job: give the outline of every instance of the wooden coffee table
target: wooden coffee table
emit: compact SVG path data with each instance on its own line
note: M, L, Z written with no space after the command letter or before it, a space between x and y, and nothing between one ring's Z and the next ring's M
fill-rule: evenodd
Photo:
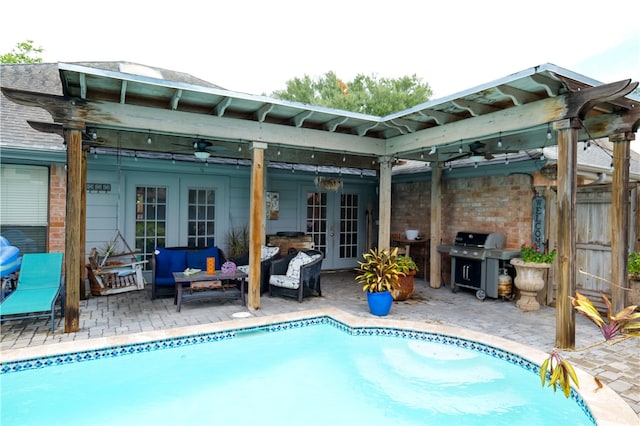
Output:
M174 302L177 312L180 312L182 303L210 298L240 298L242 306L246 306L245 295L245 279L248 275L240 271L230 274L226 274L216 270L215 274L208 274L201 272L194 274L186 275L182 272L173 272L175 283L175 293ZM189 288L184 288L184 284L190 284Z

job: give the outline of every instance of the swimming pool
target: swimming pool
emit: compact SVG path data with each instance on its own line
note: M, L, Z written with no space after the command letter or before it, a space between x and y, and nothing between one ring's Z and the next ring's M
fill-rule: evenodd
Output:
M428 331L392 327L349 325L333 316L319 315L284 321L264 319L251 326L225 330L222 326L206 332L25 360L2 363L2 424L225 424L408 424L467 424L532 424L544 424L542 408L553 413L554 423L594 424L591 412L575 391L570 400L540 387L535 364L518 355L474 340ZM533 394L543 399L528 405ZM559 414L570 416L565 419L554 417Z

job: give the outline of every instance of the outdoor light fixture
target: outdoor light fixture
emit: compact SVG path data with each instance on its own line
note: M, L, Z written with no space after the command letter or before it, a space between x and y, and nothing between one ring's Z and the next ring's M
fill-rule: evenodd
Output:
M199 159L205 160L210 157L210 153L206 151L195 151L193 155Z
M552 135L551 131L550 124L548 124L547 139L547 140L551 140L552 139Z
M97 138L97 130L95 129L93 129L92 133L92 137L95 141Z
M500 135L499 138L497 142L497 147L500 148L502 147L501 133L500 131Z
M151 144L152 143L152 139L150 133L149 133L146 142L147 140L147 144Z

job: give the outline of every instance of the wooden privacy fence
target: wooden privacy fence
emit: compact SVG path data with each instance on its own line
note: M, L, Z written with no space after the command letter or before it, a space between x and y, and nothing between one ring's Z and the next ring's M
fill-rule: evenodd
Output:
M577 188L576 200L577 220L576 260L579 270L586 273L577 272L577 290L592 300L598 309L606 310L605 306L600 297L600 292L604 292L607 297L611 300L611 287L608 283L611 279L611 197L612 193L611 185L607 184L581 186ZM638 239L638 190L637 185L631 184L629 198L630 207L629 222L628 226L629 250L634 251L640 250ZM556 244L555 238L557 231L556 192L551 189L548 193L548 211L549 247L553 248ZM557 264L550 270L546 298L548 304L554 302L557 288ZM626 283L617 283L624 286Z

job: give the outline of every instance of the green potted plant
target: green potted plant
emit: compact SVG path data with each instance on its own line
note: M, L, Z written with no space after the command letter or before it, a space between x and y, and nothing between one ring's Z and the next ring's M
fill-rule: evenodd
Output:
M541 250L535 245L527 245L526 243L521 245L520 254L520 258L511 259L510 263L516 268L516 275L514 283L520 292L520 297L516 303L517 307L526 312L540 309L540 304L537 299L537 293L544 288L546 282L545 278L545 274L550 267L558 252L555 248L549 252Z
M249 248L249 229L247 224L242 226L228 229L226 237L228 247L229 253L228 251L229 258L234 259L248 252Z
M411 298L415 289L414 278L418 270L418 268L415 262L410 256L402 255L397 257L397 261L399 268L404 274L404 276L399 277L398 286L391 291L394 301L402 301Z
M383 316L387 315L393 302L392 292L398 285L398 279L406 274L398 263L398 249L380 249L374 248L363 255L363 261L358 261L359 267L355 268L357 275L355 279L361 285L363 290L367 295L367 299L371 313L379 316Z

